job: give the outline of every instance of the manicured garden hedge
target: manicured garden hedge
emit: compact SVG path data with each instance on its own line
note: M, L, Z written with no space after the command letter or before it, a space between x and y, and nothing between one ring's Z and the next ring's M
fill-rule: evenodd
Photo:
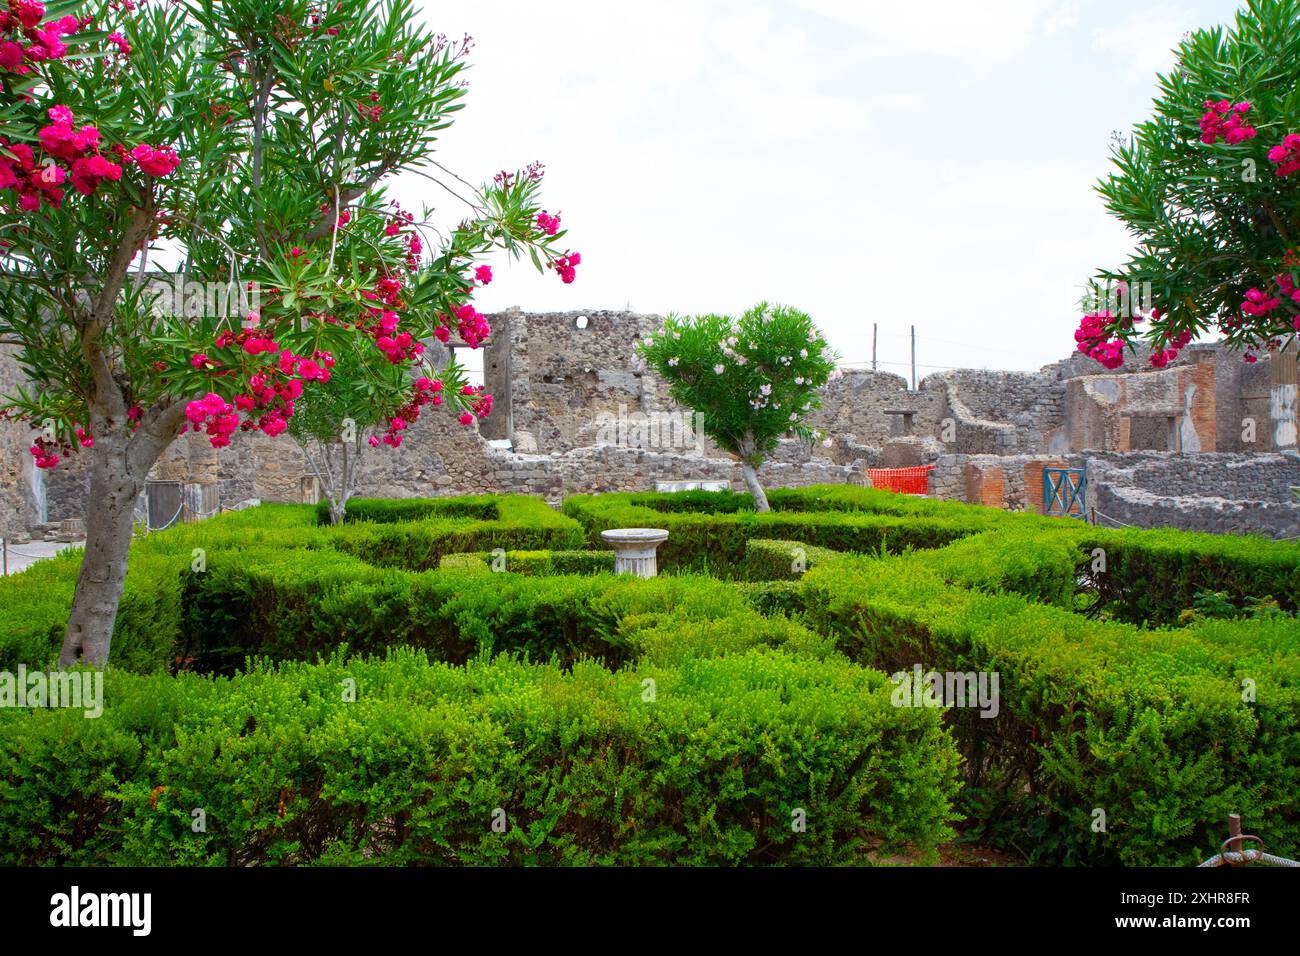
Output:
M669 530L669 539L657 550L661 571L701 571L725 577L748 578L745 566L745 543L752 538L793 541L839 551L900 553L910 549L939 547L975 531L1001 523L1003 513L983 508L966 513L935 501L930 509L914 504L899 505L891 500L906 497L872 489L849 488L842 500L857 505L851 509L834 509L819 496L828 493L827 486L776 493L771 512L759 513L739 507L748 502L748 497L727 492L693 492L690 506L682 506L671 493L643 494L578 495L564 500L564 513L580 522L586 531L588 547L603 547L600 531L621 527L656 527ZM733 510L712 514L701 511L710 495L718 497L718 507Z
M705 578L530 577L507 573L397 572L324 550L304 564L295 552L266 548L213 554L184 603L197 661L212 665L222 651L202 642L240 634L274 657L310 656L345 638L352 655L316 665L286 661L225 679L193 675L138 677L111 671L104 716L91 721L61 710L0 713L0 780L13 798L0 807L0 861L12 863L162 863L861 863L874 847L903 845L923 855L947 835L956 783L956 755L934 711L901 711L891 706L886 677L847 662L828 640L782 617L764 617L727 583ZM389 643L419 646L383 662L356 656ZM497 806L513 821L504 835L488 826ZM344 703L340 689L348 676L357 682L357 703ZM195 807L210 821L206 834L189 830ZM796 809L807 815L806 832L791 827ZM647 678L656 682L652 701L644 699ZM532 665L513 655L552 660ZM428 663L430 656L465 665Z
M649 582L610 575L538 576L491 572L479 556L470 555L470 567L455 567L452 558L437 572L407 572L375 568L347 555L325 552L300 567L300 555L275 549L251 550L210 557L206 571L187 575L180 654L194 670L231 673L250 655L277 660L310 660L338 649L373 655L397 644L421 648L434 660L461 663L473 657L509 651L539 661L556 657L567 665L582 656L596 657L615 667L637 655L636 631L666 618L679 625L697 618L735 617L750 639L784 643L792 626L788 621L763 617L728 583L701 577L662 577Z
M838 557L838 553L828 549L793 541L770 540L754 538L747 541L742 568L746 578L752 581L767 581L796 580L813 567Z
M456 554L444 556L441 560L440 567L469 568L481 568L486 571L497 570L529 575L555 575L613 573L615 566L615 555L613 551L592 551L582 550L560 551L539 550L531 551L503 551L471 554Z
M315 508L303 505L266 505L157 533L133 542L125 593L114 634L110 664L141 673L172 669L193 653L193 640L185 636L188 616L198 613L186 603L197 597L191 569L198 555L212 568L237 566L244 560L270 568L291 591L327 581L345 590L349 573L378 581L374 568L413 570L436 568L443 555L469 551L574 549L581 546L584 537L577 523L548 507L542 499L523 496L480 496L460 499L415 499L390 508L360 500L353 521L339 528L319 526ZM57 561L41 562L27 572L0 580L0 669L13 670L19 663L42 667L58 655L80 555L78 551ZM255 640L243 650L257 651Z
M438 517L459 517L487 521L500 520L499 500L491 496L450 498L352 499L346 505L345 523L367 522L386 523L417 521ZM317 524L326 525L331 524L329 500L323 500L314 507ZM517 504L513 502L506 507L512 509L517 508Z
M1122 532L842 485L772 492L772 513L756 514L745 494L706 493L575 496L560 515L538 499L500 497L354 502L346 525L331 528L311 506L268 506L174 529L136 542L113 647L107 710L97 721L49 710L0 712L0 788L21 797L0 805L1 862L481 862L860 862L875 845L903 841L923 853L947 835L957 751L964 757L966 833L1053 863L1188 864L1217 849L1228 812L1240 812L1276 853L1300 853L1300 626L1294 618L1179 621L1202 593L1216 590L1237 606L1271 595L1286 614L1300 595L1300 545L1175 532ZM58 649L78 558L74 554L0 582L0 669L46 664ZM890 706L885 672L923 669L998 673L1000 712L990 720L967 708L940 710ZM669 528L655 581L615 576L600 530L624 525ZM187 814L197 806L222 825L195 836ZM356 704L331 697L346 675L359 681ZM808 810L809 830L794 840L788 814ZM486 825L499 805L513 822L505 835ZM644 679L656 681L658 705L642 710Z
M1096 592L1097 607L1125 620L1151 624L1176 624L1180 613L1193 605L1196 594L1211 591L1224 593L1229 601L1241 607L1251 598L1274 597L1283 609L1295 613L1300 607L1300 542L1276 542L1257 537L1201 534L1164 530L1107 530L1084 527L1079 534L1080 549L1089 556L1094 548L1105 549L1106 572L1092 575L1087 560L1081 565Z
M148 865L403 864L832 864L864 862L873 848L910 846L923 853L947 835L957 756L933 713L892 708L887 679L843 661L753 650L676 667L654 666L611 672L591 661L568 670L504 659L458 667L430 664L411 651L381 661L343 660L255 669L231 680L109 673L105 715L93 721L67 711L0 712L0 774L7 796L0 804L0 862L8 864ZM203 811L206 830L194 833L195 810ZM807 816L806 832L791 825L800 810ZM355 682L356 702L343 700L348 681ZM656 682L654 700L645 699L648 678Z
M1270 845L1293 855L1300 847L1300 631L1294 619L1210 622L1179 630L1147 631L1122 622L1095 622L1059 606L1032 602L1013 590L1030 590L1038 598L1060 597L1062 581L1050 572L1038 586L1024 564L1007 566L1000 594L995 563L1025 545L995 532L952 545L955 556L937 552L884 560L850 556L812 569L803 580L803 604L815 628L835 634L850 657L890 671L997 672L1000 680L1001 714L990 720L969 709L952 709L949 722L967 763L968 809L976 807L992 838L1019 847L1039 862L1186 864L1205 858L1219 844L1228 812L1242 813ZM1095 809L1106 812L1107 830L1100 834L1092 829ZM1253 688L1255 700L1243 700L1244 689Z

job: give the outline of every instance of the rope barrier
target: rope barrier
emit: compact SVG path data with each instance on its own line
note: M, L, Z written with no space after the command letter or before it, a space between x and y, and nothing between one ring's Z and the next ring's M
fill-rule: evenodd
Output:
M1103 518L1117 526L1142 530L1150 530L1140 526L1121 521L1094 508L1092 509L1093 515ZM1287 541L1300 539L1300 534L1272 539L1276 541Z
M184 507L184 502L182 501L177 510L171 519L163 525L155 527L150 523L146 516L146 527L148 532L165 530L171 527L179 517Z
M1228 818L1229 837L1221 844L1219 853L1198 865L1199 868L1242 865L1259 862L1290 868L1300 867L1300 861L1290 859L1267 853L1263 850L1263 842L1260 837L1242 832L1241 817L1237 814L1230 814ZM1258 844L1258 848L1246 849L1242 846L1247 840Z
M1226 865L1233 866L1261 862L1273 865L1293 868L1300 867L1300 861L1291 860L1266 853L1261 850L1247 850L1239 852L1228 851L1218 854L1202 863L1198 864L1198 868L1217 867Z
M1118 526L1123 527L1145 530L1140 526L1121 521L1098 510L1093 507L1092 511L1095 516L1101 517L1113 523Z
M34 554L22 551L14 547L6 545L5 549L8 554L38 560L54 557L54 554ZM71 547L79 543L73 542L58 542L63 547Z

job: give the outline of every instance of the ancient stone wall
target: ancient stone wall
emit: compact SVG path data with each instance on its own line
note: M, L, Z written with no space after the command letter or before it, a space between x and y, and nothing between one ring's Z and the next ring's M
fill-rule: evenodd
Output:
M948 415L955 420L954 442L949 443L959 453L971 454L990 453L1009 455L1029 454L1055 448L1064 450L1063 435L1065 392L1055 371L1050 367L1042 373L997 372L980 370L955 370L928 377L922 388L943 387Z
M1300 487L1300 460L1290 455L1264 454L1207 453L1175 456L1148 454L1093 456L1087 459L1089 505L1097 510L1100 524L1146 527L1170 526L1191 530L1221 533L1258 533L1280 538L1300 536L1300 505L1291 489Z
M32 464L32 458L28 451L33 433L26 425L0 419L0 536L10 536L24 531L40 519L41 477ZM22 380L21 371L14 357L14 350L7 346L0 346L0 395L11 394Z
M637 341L659 326L659 316L599 311L542 314L511 311L487 317L494 330L488 361L504 350L510 357L510 405L514 435L524 433L531 439L524 443L539 452L565 451L592 442L579 439L593 434L601 412L617 415L621 406L629 412L671 411L673 407L657 377L633 367L633 349ZM485 383L495 396L505 386L505 378L489 376L485 362Z
M1015 510L1043 511L1043 471L1045 467L1082 467L1082 459L1067 456L1031 455L945 454L936 459L929 480L930 495L937 498Z
M761 474L771 487L860 479L865 467L902 467L934 463L933 495L1012 508L1041 507L1043 466L1082 466L1085 449L1100 460L1122 463L1127 452L1143 465L1097 473L1100 484L1170 498L1222 492L1235 502L1236 478L1252 472L1207 465L1204 473L1185 467L1196 455L1154 458L1182 463L1163 470L1146 465L1152 449L1201 453L1267 451L1279 431L1276 408L1287 399L1267 356L1253 366L1215 346L1193 346L1166 369L1151 370L1140 353L1122 371L1110 371L1077 353L1036 373L956 370L929 375L914 392L902 376L863 369L847 370L822 391L822 405L809 418L826 439L811 444L785 439ZM410 428L400 449L365 450L355 493L365 496L453 495L486 491L535 493L557 502L565 493L651 489L663 481L723 481L742 487L735 463L696 430L690 413L672 402L665 383L632 358L636 342L659 326L659 316L605 310L542 314L514 309L488 317L494 331L484 355L484 381L496 399L493 416L469 429L432 409ZM151 477L216 490L214 500L223 508L251 499L288 502L310 500L317 493L309 466L292 438L243 433L219 453L200 435L184 435L166 453ZM27 429L0 422L0 530L32 525L44 503L50 521L82 515L86 493L84 469L76 456L52 472L33 478ZM0 390L17 383L17 369L10 357L0 351ZM1117 510L1138 507L1137 499L1128 490L1111 492ZM1245 419L1257 422L1253 445L1242 433Z

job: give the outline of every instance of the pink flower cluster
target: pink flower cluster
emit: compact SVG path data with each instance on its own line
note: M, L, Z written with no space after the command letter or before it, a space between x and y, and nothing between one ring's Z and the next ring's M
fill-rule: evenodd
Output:
M176 169L179 164L179 158L175 151L169 147L154 148L145 144L139 144L131 150L130 155L144 173L154 177L166 176Z
M1254 317L1262 317L1270 314L1282 305L1282 298L1278 296L1270 296L1256 288L1251 288L1247 293L1241 307L1244 314ZM1274 276L1274 280L1283 296L1289 298L1300 306L1300 290L1288 271ZM1293 321L1294 328L1300 333L1300 314Z
M41 26L40 21L45 15L45 6L35 0L11 0L8 11L0 11L0 36L8 37L0 42L0 70L21 74L29 72L31 67L26 64L52 60L61 60L66 56L68 48L61 38L73 34L90 22L90 17L79 19L69 14Z
M467 397L472 397L471 410L463 413L459 418L460 423L468 427L472 423L475 417L482 419L490 415L493 404L493 395L485 393L485 386L476 386L467 384L462 387L461 394Z
M1243 312L1252 316L1261 316L1266 315L1277 309L1282 303L1281 297L1271 297L1256 288L1252 288L1247 292L1245 300L1242 305ZM1290 298L1300 306L1300 291L1289 272L1283 272L1273 277L1283 296Z
M559 230L560 222L560 215L550 216L545 210L538 214L536 222L538 229L542 234L549 236L555 236Z
M1115 369L1123 366L1123 341L1117 338L1112 338L1105 329L1115 319L1109 311L1085 315L1075 333L1078 350L1093 358L1109 369Z
M345 208L340 211L334 226L335 230L346 226L351 222L352 215L350 210ZM322 213L329 214L332 210L333 206L332 202L327 201L321 204L319 208Z
M1276 165L1275 174L1280 177L1285 177L1300 170L1300 134L1291 133L1285 136L1281 144L1274 146L1268 153L1268 159Z
M19 194L19 208L29 211L39 209L42 200L57 208L65 196L64 184L70 176L75 189L86 196L92 194L103 180L118 181L122 175L122 167L99 154L100 134L97 128L88 124L75 129L73 113L65 106L53 106L46 113L52 122L39 130L37 139L45 158L40 160L27 143L9 143L0 137L0 143L14 158L0 153L0 189L15 189Z
M397 365L417 358L424 352L424 345L406 331L399 331L400 318L396 310L403 305L402 297L403 279L399 276L387 276L379 279L374 289L365 291L364 297L372 301L378 302L388 308L367 307L368 321L358 323L357 328L374 337L376 345L390 363Z
M68 181L82 195L93 195L104 181L116 182L122 180L123 164L134 162L147 174L153 176L167 175L177 167L179 160L175 151L167 147L154 148L144 144L138 145L129 153L120 145L114 145L111 150L121 162L114 162L100 153L102 135L94 125L84 124L77 126L73 113L67 106L57 105L46 110L50 123L39 130L37 136L41 157L26 143L10 143L0 137L0 146L10 155L0 152L0 189L15 189L19 194L19 208L29 211L38 210L43 200L56 208L60 206L65 195L63 184Z
M491 328L485 317L475 309L471 303L465 303L455 310L460 336L471 348L477 348L491 333Z
M525 168L523 178L533 182L538 182L543 178L545 167L541 161L534 161ZM501 188L510 189L516 181L516 174L503 170L494 175L494 183Z
M33 457L35 466L40 469L51 469L57 466L60 460L59 455L54 450L56 444L45 440L39 436L29 450Z
M1245 101L1234 105L1225 99L1217 102L1206 100L1204 104L1206 111L1199 122L1202 132L1201 141L1212 146L1221 138L1230 145L1235 145L1253 138L1257 135L1256 129L1245 123L1245 115L1251 111L1251 104Z
M404 431L417 420L423 407L431 403L436 407L442 405L444 401L442 394L443 385L441 381L422 377L416 381L412 397L409 401L400 407L390 420L383 438L372 435L367 442L373 447L378 447L382 443L396 448L402 443Z
M230 437L237 429L246 431L259 430L272 437L282 434L294 412L294 403L303 393L305 382L330 380L334 359L329 352L317 350L310 355L299 355L278 345L266 331L250 327L239 332L223 331L215 340L215 348L222 350L237 349L250 358L266 357L266 364L245 367L244 374L250 373L247 390L236 395L231 406L213 392L203 399L190 402L186 407L186 416L193 431L206 431L213 448L230 445ZM240 359L236 354L227 364L200 352L190 360L195 369L210 371L217 377L229 376ZM240 413L245 416L241 424Z
M384 108L378 104L380 98L378 91L372 91L369 97L369 103L365 102L357 102L356 107L362 118L367 119L372 123L378 122L384 112Z
M205 430L213 447L224 447L230 445L230 436L239 427L239 417L231 406L218 395L210 392L202 399L189 402L186 407L185 414L191 428L195 431Z
M391 204L394 208L393 218L389 220L385 228L385 234L390 237L398 236L403 229L413 224L415 218L413 214L402 210L398 202L394 200ZM413 230L405 236L407 248L407 269L413 272L418 269L423 248L422 241L417 233ZM346 224L346 220L341 218L341 224Z
M381 314L379 322L381 333L376 339L376 345L390 363L396 365L401 364L419 355L423 350L422 344L415 341L408 331L397 332L398 315L390 310L384 310Z
M575 279L578 274L577 267L582 264L582 254L578 252L568 252L555 260L555 271L560 276L560 281L567 285Z
M114 31L107 36L106 41L117 47L117 56L121 58L129 57L131 50L131 46L120 32Z
M1278 308L1281 304L1281 299L1277 297L1271 297L1257 288L1251 288L1247 293L1241 307L1244 314L1254 317L1266 316Z
M414 215L409 212L401 210L396 201L391 204L396 207L392 218L385 227L385 234L390 237L397 236L401 230L414 222Z
M491 283L493 277L491 265L479 265L475 271L475 280L482 285L486 286Z
M1149 361L1154 368L1163 368L1175 359L1183 348L1191 341L1192 332L1184 330L1171 341L1168 341L1164 348L1158 349L1151 354Z

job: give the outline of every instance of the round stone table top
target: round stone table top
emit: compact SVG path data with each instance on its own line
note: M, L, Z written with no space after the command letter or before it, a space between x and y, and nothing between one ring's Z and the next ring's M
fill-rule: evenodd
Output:
M666 529L644 528L626 528L602 531L601 535L604 540L616 546L655 546L668 539L669 533Z

